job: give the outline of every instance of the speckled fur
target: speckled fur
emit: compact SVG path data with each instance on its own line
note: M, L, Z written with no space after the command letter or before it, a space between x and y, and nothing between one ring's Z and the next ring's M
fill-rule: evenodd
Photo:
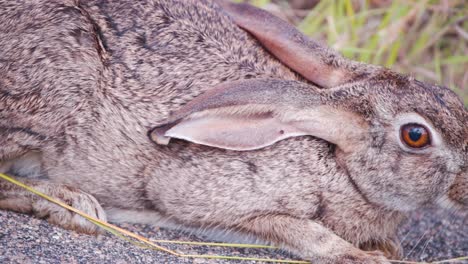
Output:
M359 115L368 125L369 133L362 138L352 153L344 152L322 139L306 136L287 139L260 150L241 152L218 149L174 140L167 146L156 145L146 136L149 129L161 124L182 106L219 83L250 78L276 78L286 80L304 81L264 50L258 42L239 28L212 2L203 0L115 1L0 1L0 170L21 176L38 174L38 170L19 170L18 163L40 169L40 178L27 181L54 196L88 197L82 190L96 198L112 219L138 222L129 211L155 213L154 223L200 229L212 227L249 234L271 243L281 245L307 259L327 263L388 263L377 253L365 253L350 245L369 250L381 249L389 256L399 256L398 247L394 242L395 231L403 216L403 211L384 202L396 198L402 201L410 200L418 207L438 200L447 192L466 207L467 161L468 119L466 110L456 96L446 88L426 84L384 69L374 68L366 78L322 92L327 105ZM399 113L417 113L425 117L442 134L446 145L443 150L417 156L403 152L389 135L392 121ZM34 199L0 181L0 208L29 212ZM57 224L82 231L89 230L88 226L70 226L52 219ZM17 209L7 201L16 196L22 199ZM95 210L94 215L103 218L103 214ZM80 188L70 190L66 185ZM48 188L57 183L55 190Z

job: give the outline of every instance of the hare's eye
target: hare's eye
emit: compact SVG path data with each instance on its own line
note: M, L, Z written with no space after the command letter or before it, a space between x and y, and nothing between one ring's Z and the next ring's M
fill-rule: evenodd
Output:
M431 144L430 136L428 131L424 126L417 124L407 124L401 127L401 138L404 143L409 147L414 148L423 148Z

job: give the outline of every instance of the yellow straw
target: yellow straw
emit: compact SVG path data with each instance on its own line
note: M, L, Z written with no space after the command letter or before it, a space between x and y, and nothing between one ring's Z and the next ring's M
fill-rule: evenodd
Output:
M87 214L68 205L30 187L4 174L0 173L0 177L33 193L47 200L71 211L83 217L111 233L117 235L115 232L118 232L132 238L144 243L155 249L165 252L178 257L193 258L218 259L231 260L244 260L259 261L279 263L288 263L301 264L310 263L310 262L294 260L285 260L261 258L245 257L214 255L199 255L179 253L156 244L146 238L121 228L98 219ZM194 245L206 245L210 246L233 247L262 248L270 248L272 247L261 245L238 244L220 243L212 243L192 242L174 241L162 240L163 243L185 244ZM118 237L125 238L120 236Z
M0 173L0 177L33 193L47 200L71 211L83 217L107 231L140 247L156 249L178 257L187 258L221 259L226 260L238 260L257 261L279 263L304 264L311 262L295 260L285 260L262 258L213 255L207 255L185 254L174 251L158 245L154 243L161 243L179 244L203 246L233 247L246 248L276 248L271 246L247 244L218 243L212 242L190 242L166 240L155 240L154 242L146 238L131 232L93 217L68 205L30 187L4 174ZM432 262L420 262L396 260L389 260L394 263L413 264L441 264L468 260L468 256L467 256ZM135 239L143 243L138 243L129 239L122 235L124 235Z

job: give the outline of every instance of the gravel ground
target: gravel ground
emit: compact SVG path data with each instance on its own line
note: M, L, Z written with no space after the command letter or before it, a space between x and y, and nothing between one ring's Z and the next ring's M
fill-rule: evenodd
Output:
M25 215L0 210L0 263L256 263L247 261L226 261L199 259L184 259L173 257L164 253L147 249L143 249L110 234L102 235L98 237L79 234L53 226L44 221ZM463 217L450 215L444 211L433 209L413 213L409 221L401 227L400 235L407 260L424 261L433 261L468 255L468 219ZM258 249L234 249L185 246L177 246L178 250L185 253L202 254L216 254L246 256L253 256L263 258L296 258L278 250ZM190 236L182 232L163 230L156 227L141 225L121 225L122 227L152 239L163 239L203 241L196 237Z

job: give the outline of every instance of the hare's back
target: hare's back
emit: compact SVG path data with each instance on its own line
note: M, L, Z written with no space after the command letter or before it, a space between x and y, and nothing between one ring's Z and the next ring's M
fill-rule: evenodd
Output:
M100 105L95 102L112 98L112 103L125 109L130 109L143 120L149 116L155 121L154 113L160 114L162 119L166 118L169 111L177 108L197 95L219 83L231 80L261 77L281 77L287 79L295 78L293 74L269 55L256 41L238 27L211 1L197 0L148 0L135 2L126 0L122 1L28 1L22 2L0 1L0 74L5 83L1 89L32 98L33 92L53 101L55 106L62 106L65 114L78 107L96 108ZM97 105L90 106L83 102Z
M197 0L161 0L157 1L139 1L137 5L134 1L115 1L88 3L87 9L95 20L112 71L109 83L112 95L120 98L119 102L129 107L133 107L131 111L143 111L138 115L145 115L144 111L148 112L147 104L151 105L152 113L158 113L163 118L167 117L168 112L177 108L202 92L221 82L263 76L283 76L283 78L294 78L293 74L265 52L261 46L246 33L240 29L211 1Z
M53 101L56 108L60 105L70 108L84 101L98 81L101 70L102 64L96 42L93 24L72 1L0 1L0 88L5 96L6 104L13 108L12 100L23 100L21 107L25 112L35 113L49 106L45 101Z

